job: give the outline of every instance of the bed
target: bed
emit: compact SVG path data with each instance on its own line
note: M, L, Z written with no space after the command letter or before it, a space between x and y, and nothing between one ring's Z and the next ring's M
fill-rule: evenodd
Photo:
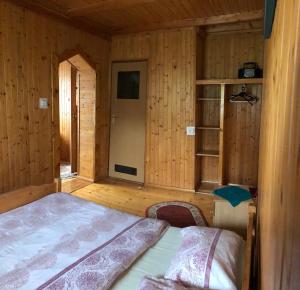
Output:
M137 217L100 206L65 193L54 193L35 202L0 215L0 289L89 289L136 290L144 276L163 276L181 243L180 229L168 226L167 222ZM239 289L246 290L249 283L249 253L251 256L251 247L248 242L239 254L238 260L239 278L237 284ZM253 230L249 229L249 239L252 235Z

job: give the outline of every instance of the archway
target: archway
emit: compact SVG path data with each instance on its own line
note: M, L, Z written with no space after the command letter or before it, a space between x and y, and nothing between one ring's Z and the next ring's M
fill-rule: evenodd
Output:
M96 70L88 59L81 53L72 52L66 54L57 60L58 92L56 97L53 102L53 115L56 120L56 136L54 139L54 177L60 181L62 177L65 178L77 175L82 178L92 181L95 181L95 148L96 114ZM63 176L61 170L65 170L65 174Z

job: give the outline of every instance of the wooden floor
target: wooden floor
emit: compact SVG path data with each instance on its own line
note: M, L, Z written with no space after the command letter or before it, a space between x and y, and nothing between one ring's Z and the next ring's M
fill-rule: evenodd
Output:
M62 183L62 191L71 193L76 196L113 208L140 216L145 216L146 209L153 204L165 201L185 201L194 204L200 208L205 216L209 224L212 225L213 221L214 209L213 198L208 195L202 195L189 192L163 189L151 187L142 187L138 184L108 179L96 183L92 183L79 179L73 179Z

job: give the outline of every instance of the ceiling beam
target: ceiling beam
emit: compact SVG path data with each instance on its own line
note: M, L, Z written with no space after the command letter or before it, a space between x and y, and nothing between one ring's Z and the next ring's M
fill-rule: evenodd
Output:
M87 15L94 12L109 11L107 10L127 9L134 6L144 4L155 2L157 0L108 0L104 1L102 0L97 3L85 6L69 9L67 12L70 17Z
M92 34L96 35L104 39L110 40L111 38L110 34L105 31L103 31L97 27L91 24L81 21L83 20L73 19L68 16L68 15L63 12L59 11L55 9L51 9L47 7L41 5L32 0L7 0L17 5L35 12L55 19L55 20L59 20L64 23L72 26L78 29L80 29Z
M169 29L198 26L204 26L221 24L241 22L247 21L251 21L261 19L263 19L263 10L257 10L255 11L245 12L215 16L199 18L187 19L172 21L156 23L131 27L124 27L113 32L114 35L140 32L147 31L151 31L163 29Z

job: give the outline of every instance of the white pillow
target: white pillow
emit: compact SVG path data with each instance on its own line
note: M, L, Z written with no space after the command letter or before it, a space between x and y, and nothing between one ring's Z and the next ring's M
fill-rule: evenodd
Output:
M184 228L181 232L183 239L182 243L176 255L173 259L171 265L166 273L165 278L183 283L184 285L196 287L208 288L214 290L237 290L237 283L239 256L243 242L242 238L232 232L215 228L197 227L192 227Z

